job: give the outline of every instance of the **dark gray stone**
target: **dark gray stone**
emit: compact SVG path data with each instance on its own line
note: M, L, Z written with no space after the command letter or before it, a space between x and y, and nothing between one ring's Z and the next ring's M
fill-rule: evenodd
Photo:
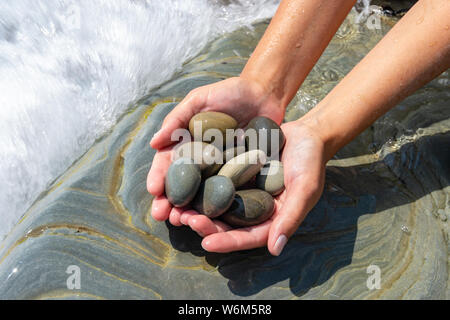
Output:
M234 198L235 190L233 183L229 178L222 176L214 176L207 179L201 184L196 196L192 202L192 206L196 211L209 217L210 218L214 218L219 216L225 212L230 206Z
M247 149L252 150L258 149L264 151L269 158L276 156L283 147L285 143L285 137L279 125L275 122L267 117L260 116L252 119L248 124L245 129ZM273 142L275 149L276 150L272 150L272 137L279 138Z
M233 202L228 211L219 218L231 226L238 227L246 227L256 225L262 223L267 220L272 216L274 209L274 199L270 194L262 190L256 189L251 189L247 190L241 190L237 191Z

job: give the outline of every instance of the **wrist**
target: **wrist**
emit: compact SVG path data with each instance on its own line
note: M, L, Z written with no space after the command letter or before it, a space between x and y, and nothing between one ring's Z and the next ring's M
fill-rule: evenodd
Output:
M296 121L298 125L304 126L308 128L310 132L317 136L320 140L324 147L324 154L325 162L328 162L338 151L341 148L345 145L345 134L336 129L336 127L333 123L329 121L330 118L326 115L326 111L321 110L319 105L312 109L305 115Z
M243 86L250 88L251 95L256 104L260 107L266 109L276 110L284 116L285 110L288 104L284 104L264 79L258 79L248 75L249 74L241 74L239 77L241 81L246 84Z

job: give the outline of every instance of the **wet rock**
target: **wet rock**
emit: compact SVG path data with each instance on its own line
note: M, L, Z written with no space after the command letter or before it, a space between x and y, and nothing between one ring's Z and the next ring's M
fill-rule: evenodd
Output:
M248 152L243 153L233 158L229 161L219 170L218 175L225 176L231 179L233 183L236 188L240 187L254 177L260 170L266 162L266 157L264 152L259 150L253 150Z
M267 220L272 216L274 209L274 199L270 194L262 190L256 189L251 189L247 190L243 190L237 191L234 199L228 211L221 216L221 219L231 226L240 227L245 227L259 224Z
M248 124L245 129L246 138L246 142L248 150L253 150L258 149L264 151L268 157L272 157L282 149L284 145L285 141L285 137L279 125L272 120L266 117L259 116L252 119ZM273 141L272 142L272 138L277 140ZM272 148L276 148L273 151Z
M238 124L236 120L232 117L227 114L220 112L208 111L210 112L203 112L199 113L192 117L189 123L189 130L194 140L215 143L219 148L224 149L224 146L226 146L226 129L236 129ZM221 135L222 139L221 145L216 139L216 135ZM198 126L197 128L202 129L196 132L194 128ZM217 130L210 130L215 129Z
M224 164L214 164L210 166L209 166L204 170L202 172L202 178L205 179L210 177L216 174L220 169L223 165Z
M194 197L201 183L201 173L199 165L195 164L193 160L189 158L180 158L172 163L169 168L165 180L165 193L170 203L177 207L182 207L188 204Z
M214 218L224 213L230 207L235 195L235 189L233 183L229 178L222 176L214 176L207 179L201 184L196 196L192 203L193 208L200 213L212 218Z
M255 183L257 188L261 189L267 192L273 196L280 194L285 188L284 183L284 172L283 165L280 161L276 160L272 160L265 164L260 173L256 177Z
M436 208L444 208L450 220L448 189L450 178L448 150L450 121L447 86L450 79L448 71L401 103L403 109L392 109L386 122L380 120L350 143L338 159L332 160L327 167L327 184L338 186L341 191L328 188L285 247L282 259L274 259L264 248L224 254L206 252L200 247L201 239L189 228L154 221L150 215L153 197L147 193L146 180L156 150L148 147L148 143L167 115L177 104L164 101L181 101L192 89L238 75L263 34L266 25L256 24L254 33L244 29L218 38L198 56L186 63L180 73L157 89L120 119L113 129L95 144L45 191L0 244L0 298L5 299L205 299L321 299L325 298L356 299L448 299L448 223L426 212L438 214ZM320 71L332 68L340 75L346 74L388 31L393 20L382 19L382 29L375 32L355 23L356 14L352 10L314 69L302 85L301 98L293 107L297 112L289 120L296 120L323 98L336 84L323 80ZM400 151L392 151L393 165L383 156L373 157L366 147L372 143L382 146L388 137L399 136L394 133L399 127L424 128L417 140L397 140ZM367 267L374 264L381 268L381 290L367 290ZM67 267L75 264L81 268L81 290L67 289ZM408 226L409 235L400 229L402 225ZM390 125L398 120L399 126ZM243 58L236 56L236 50Z
M178 145L174 151L174 155L173 159L176 160L180 158L188 158L193 159L195 164L198 164L202 173L203 178L209 177L214 174L220 169L223 164L223 156L221 151L213 145L209 144L199 141L193 141Z

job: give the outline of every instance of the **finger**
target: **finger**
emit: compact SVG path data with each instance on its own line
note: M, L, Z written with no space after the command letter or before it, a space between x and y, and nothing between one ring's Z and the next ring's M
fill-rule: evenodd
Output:
M276 215L270 228L267 246L271 254L276 256L280 255L289 238L297 229L308 213L316 203L321 194L313 187L298 183L293 183L286 191L281 208L277 208Z
M224 232L232 229L224 223L220 221L216 220L212 220L204 215L197 214L189 218L188 222L189 226L201 236L204 237L211 234L220 232Z
M165 196L157 196L152 200L151 214L154 219L158 221L163 221L167 220L171 211L172 207L172 206L169 202Z
M230 231L210 234L203 239L202 246L206 251L223 253L242 250L246 250L261 247L266 245L271 222L270 220L258 225L246 228L235 229Z
M182 224L180 220L181 215L184 210L183 208L175 207L173 207L169 215L169 221L172 225L177 226L181 226Z
M198 215L198 213L194 210L187 210L182 213L180 217L180 222L184 225L188 225L188 222L191 216Z
M147 189L149 193L155 196L161 196L164 192L164 180L168 169L171 163L171 154L172 148L168 148L157 151L153 159L151 167L147 177Z
M166 117L161 128L153 137L150 143L151 147L155 149L160 149L174 143L171 140L171 136L174 131L179 128L187 128L190 120L204 105L206 100L207 90L196 90L187 95Z

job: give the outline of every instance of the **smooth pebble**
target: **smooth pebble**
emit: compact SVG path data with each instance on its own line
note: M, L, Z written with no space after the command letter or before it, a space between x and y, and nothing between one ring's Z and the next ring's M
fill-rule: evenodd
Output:
M261 170L261 172L257 174L255 181L256 187L265 191L269 193L273 196L280 194L285 188L284 183L284 174L283 165L280 161L276 160L272 160L267 162Z
M240 187L254 177L260 170L266 162L266 156L264 152L259 150L253 150L248 152L243 153L233 158L229 161L223 165L223 167L219 170L218 175L225 176L231 179L233 183L236 188Z
M199 165L195 164L193 160L189 158L180 158L172 163L169 168L165 178L165 192L169 202L176 207L182 207L190 203L190 202L195 196L201 182L201 173Z
M227 114L220 112L209 111L199 113L192 117L189 123L189 130L194 140L215 143L216 146L223 150L226 143L225 139L226 135L226 129L236 129L238 124L236 120L232 117ZM221 135L222 140L222 144L220 146L218 141L216 141L216 135ZM199 129L201 124L201 130L197 130L197 132L193 129L196 127ZM214 129L219 130L216 132L209 129Z
M262 190L256 189L250 189L248 190L242 190L236 191L234 199L229 209L225 213L220 216L220 219L232 226L237 227L246 227L259 224L269 219L272 215L274 211L274 199L270 194Z
M180 158L190 158L194 160L194 163L198 164L202 173L203 178L206 178L216 173L220 169L224 162L223 157L222 151L215 147L214 145L199 141L193 141L177 145L174 149L173 159L176 160Z
M210 218L214 218L224 213L230 207L235 195L235 189L233 183L229 178L222 176L214 176L207 179L201 184L196 196L191 204L194 209L200 213L205 215Z
M245 129L246 138L246 142L248 150L252 150L257 149L264 151L268 157L274 157L283 147L285 143L285 137L283 132L279 125L275 122L267 117L260 116L252 119L248 124ZM272 136L275 138L278 137L278 140L272 142ZM271 147L275 148L273 151Z

